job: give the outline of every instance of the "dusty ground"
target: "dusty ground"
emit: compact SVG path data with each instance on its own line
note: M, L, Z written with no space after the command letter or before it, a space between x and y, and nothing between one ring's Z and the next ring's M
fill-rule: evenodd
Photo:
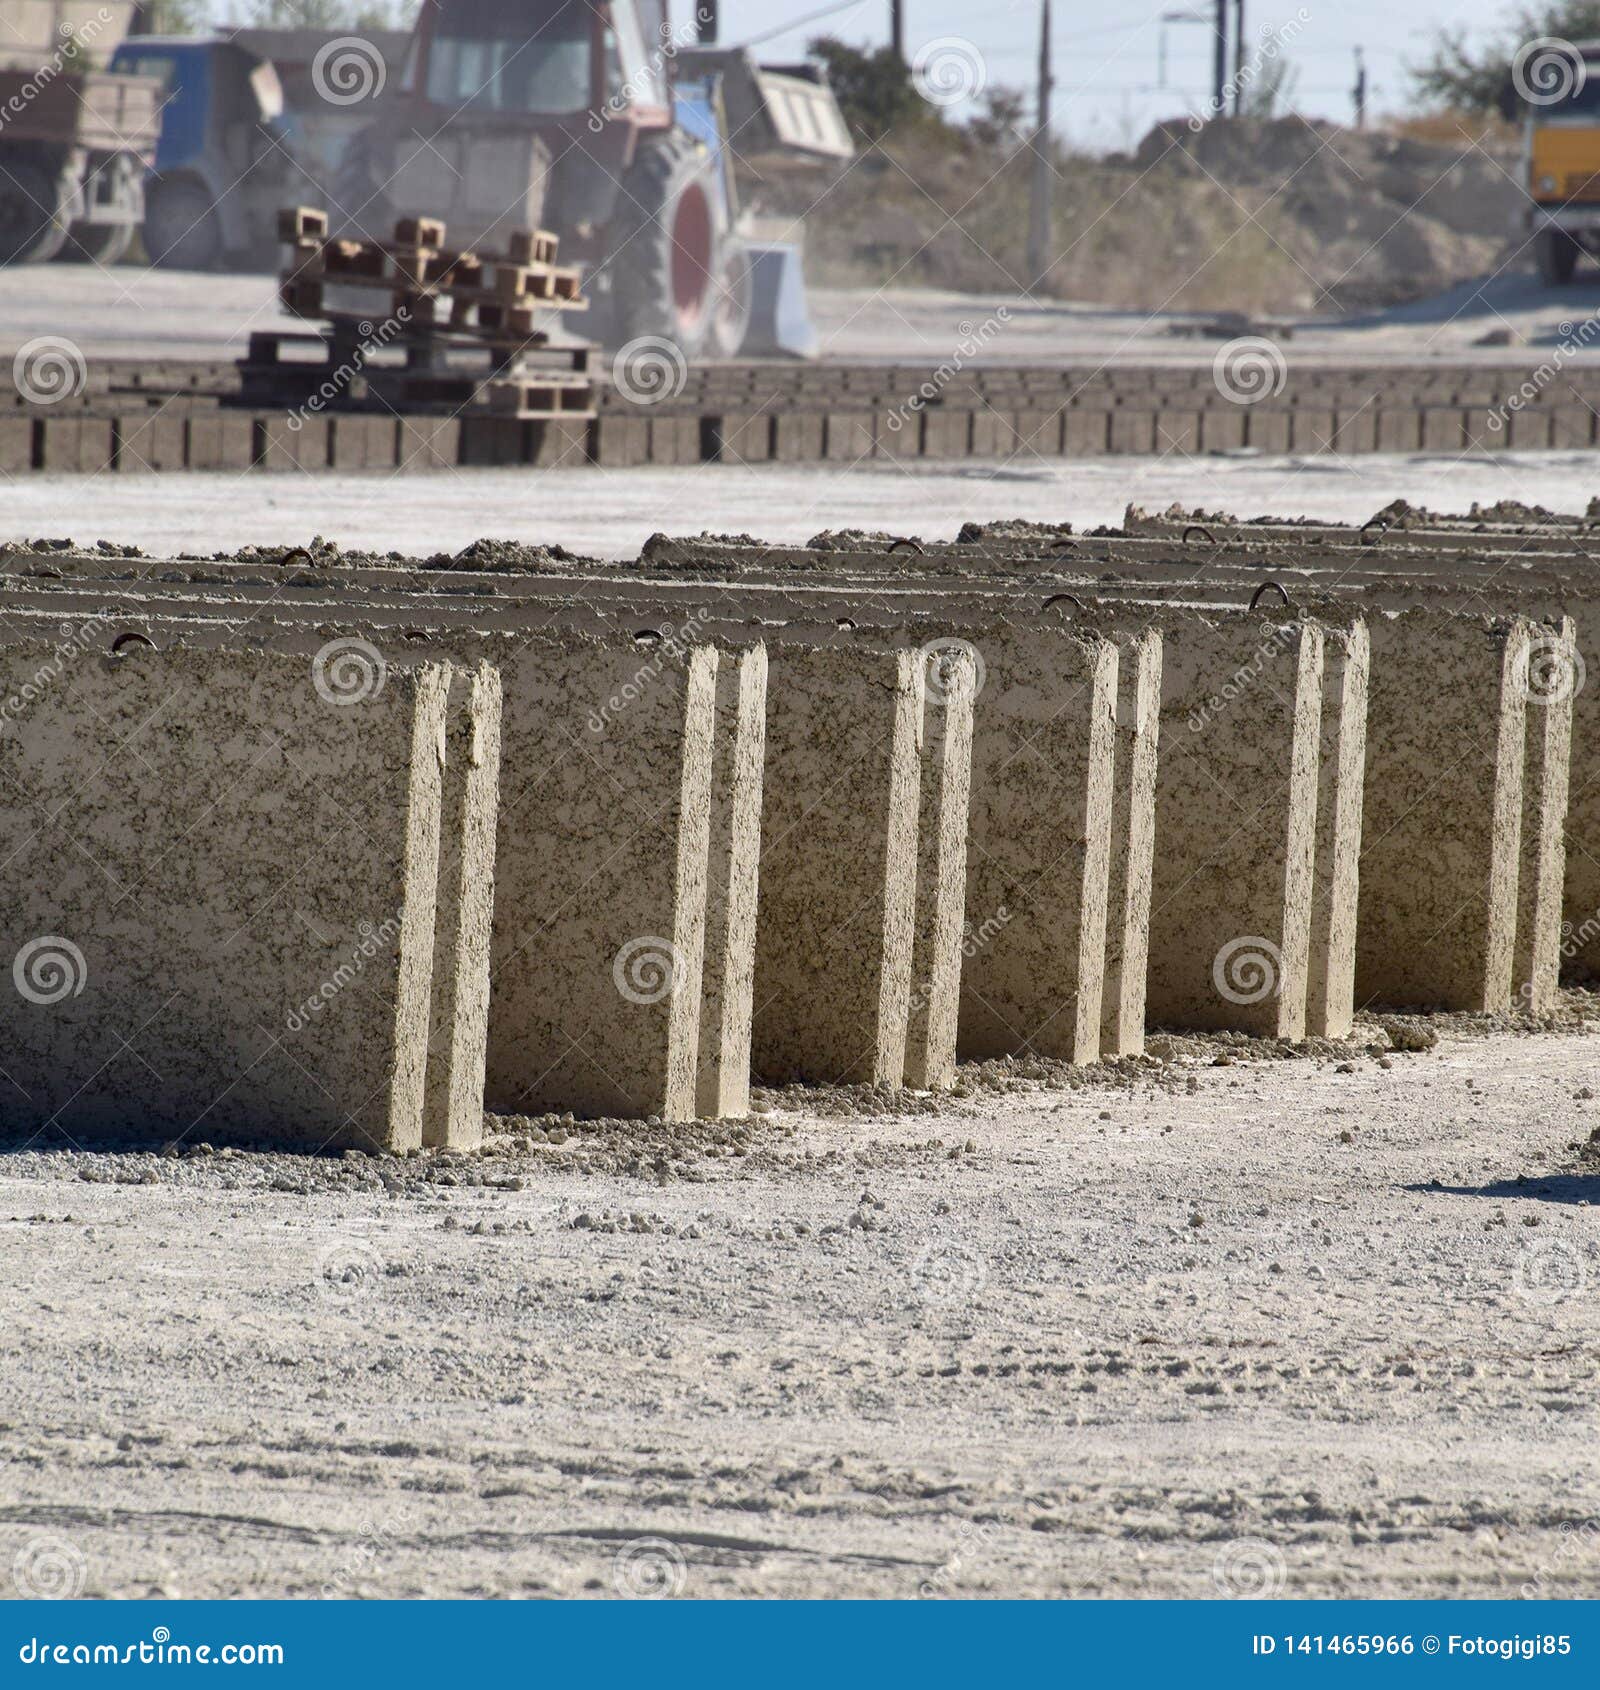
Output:
M503 1155L394 1161L12 1150L1 1158L0 1564L17 1582L112 1595L650 1593L916 1597L920 1594L1600 1594L1600 1474L1595 1469L1599 1162L1591 1154L1600 1034L1448 1038L1432 1052L1216 1064L1208 1049L1073 1088L974 1076L954 1106L881 1117L787 1094L748 1127L694 1132L674 1150L648 1130L510 1128Z

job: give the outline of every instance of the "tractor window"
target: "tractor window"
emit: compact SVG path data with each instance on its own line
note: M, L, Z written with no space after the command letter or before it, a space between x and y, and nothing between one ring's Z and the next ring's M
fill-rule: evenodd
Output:
M445 0L440 9L429 52L427 95L431 101L460 107L554 115L584 110L591 105L591 68L595 13L586 0L545 0L540 4L509 7L500 0Z
M639 13L633 7L618 5L611 9L612 29L607 32L607 71L610 97L614 100L620 98L630 106L665 106L664 70L668 57L668 45L654 35L641 32Z
M144 53L135 55L125 54L119 56L116 63L116 70L121 73L159 79L164 93L171 88L176 74L176 63L170 55Z

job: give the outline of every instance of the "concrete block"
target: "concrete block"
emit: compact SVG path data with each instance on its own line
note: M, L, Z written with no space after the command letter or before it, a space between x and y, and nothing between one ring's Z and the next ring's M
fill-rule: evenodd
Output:
M1422 449L1426 451L1459 452L1466 448L1466 413L1459 407L1435 407L1422 410Z
M680 650L663 640L627 646L574 634L513 642L522 656L500 664L505 680L505 766L498 847L498 889L486 1101L502 1114L572 1109L587 1114L691 1119L696 1116L719 653L703 645Z
M117 418L117 468L123 473L146 471L172 471L187 468L187 417L181 412L158 411L145 414L130 414Z
M1288 452L1291 444L1290 413L1286 410L1257 407L1247 413L1248 444L1255 449L1268 454L1280 454Z
M1337 414L1337 427L1333 448L1341 454L1352 455L1377 451L1378 423L1378 411L1375 403L1368 399L1362 399L1340 408Z
M628 468L640 465L648 461L649 442L648 421L645 417L617 412L603 412L590 423L587 434L589 454L592 462L602 467Z
M33 466L34 421L31 416L20 415L9 417L0 416L0 475L11 475L30 471Z
M929 458L944 460L962 459L969 456L973 413L967 410L936 407L924 412L923 439L923 455Z
M822 459L824 440L824 417L819 413L780 411L775 415L774 458L784 462L813 462Z
M652 464L676 466L695 464L700 462L700 427L698 418L691 416L652 416L649 420L649 459ZM820 456L821 419L816 419Z
M1312 622L1194 616L1163 622L1164 693L1157 794L1155 871L1151 914L1148 1014L1151 1025L1185 1029L1230 1028L1266 1037L1304 1038L1314 879L1325 631Z
M241 470L250 468L254 461L254 421L243 413L196 413L190 420L189 468L203 470Z
M825 456L830 461L856 462L873 456L875 435L874 418L870 413L854 412L831 412L827 417Z
M12 869L0 891L0 927L14 960L3 1022L13 1127L130 1134L150 1140L242 1138L308 1146L406 1147L420 1145L436 914L442 761L449 683L446 667L391 668L339 704L343 651L317 662L273 653L128 647L122 656L87 655L61 666L53 649L14 643L0 649L9 694L43 671L54 675L48 693L10 721L0 751L9 801L0 814L0 844Z
M1200 449L1209 452L1241 449L1246 445L1246 429L1244 416L1238 409L1211 407L1199 412Z
M1377 412L1377 450L1384 452L1410 453L1419 450L1422 442L1422 412L1411 406L1385 406Z
M1337 418L1332 410L1294 407L1285 413L1289 419L1289 449L1298 454L1315 453L1333 449Z
M1203 415L1197 410L1165 410L1157 414L1155 449L1159 455L1194 455L1201 450Z
M752 1067L762 1080L901 1084L905 1073L917 892L921 735L927 681L921 652L793 645L774 649L768 698L767 749L756 953Z
M1153 411L1118 408L1110 413L1110 436L1109 451L1114 454L1128 454L1149 455L1157 449L1155 427L1157 413Z
M1110 418L1112 413L1103 409L1089 409L1067 408L1064 413L1064 451L1066 456L1075 458L1104 456L1110 451Z
M973 411L970 441L970 452L973 457L990 458L1001 456L1009 450L1014 433L1010 416L985 406Z
M1391 1007L1430 1006L1454 1010L1506 1011L1511 1001L1522 825L1527 700L1524 684L1533 636L1532 624L1411 611L1371 622L1370 728L1365 783L1357 961L1357 1001Z
M577 468L589 461L590 447L590 422L586 419L523 420L519 426L519 454L516 461L538 468ZM695 426L696 449L693 461L698 461L698 422ZM654 439L652 422L650 440Z
M454 418L421 416L399 418L399 465L401 469L415 471L455 467L460 460L461 440L461 423Z
M973 634L985 675L975 711L967 919L975 937L962 964L960 1054L973 1059L1025 1052L1089 1063L1099 1057L1113 814L1118 652L1109 640L1077 637L1063 627L1032 631L998 623Z
M771 412L762 411L755 413L729 413L722 419L721 442L721 462L737 465L769 462L773 456L775 421Z
M39 419L43 445L42 468L48 472L97 474L111 467L113 458L114 433L112 419L61 414L44 416Z

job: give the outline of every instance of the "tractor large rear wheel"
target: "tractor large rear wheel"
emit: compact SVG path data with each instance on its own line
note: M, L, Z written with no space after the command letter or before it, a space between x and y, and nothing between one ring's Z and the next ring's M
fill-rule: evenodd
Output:
M691 359L703 351L716 318L725 228L714 162L704 146L681 131L646 142L624 180L610 227L605 265L610 278L613 336L622 345L645 337L669 342Z

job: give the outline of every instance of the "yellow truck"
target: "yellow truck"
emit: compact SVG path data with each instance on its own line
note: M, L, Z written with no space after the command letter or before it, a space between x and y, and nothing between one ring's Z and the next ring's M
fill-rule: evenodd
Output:
M1525 226L1532 236L1540 278L1549 286L1570 283L1582 253L1600 253L1600 39L1575 42L1547 39L1528 43L1517 53L1499 101L1503 117L1522 126L1524 178L1530 198Z

